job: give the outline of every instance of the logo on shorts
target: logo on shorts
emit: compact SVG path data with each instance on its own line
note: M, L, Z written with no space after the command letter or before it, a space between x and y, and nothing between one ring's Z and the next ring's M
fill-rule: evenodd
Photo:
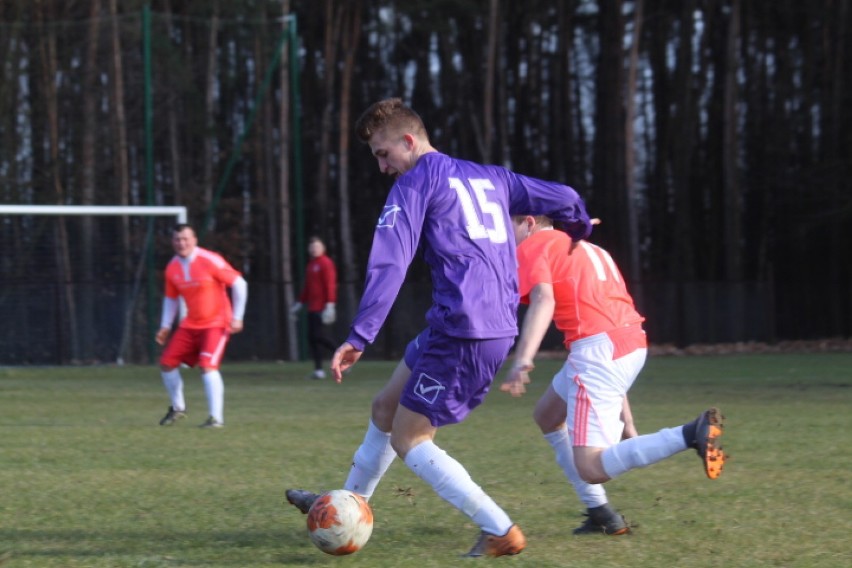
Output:
M421 373L414 387L414 391L416 395L430 404L433 404L441 391L446 389L446 387L436 380L423 373Z

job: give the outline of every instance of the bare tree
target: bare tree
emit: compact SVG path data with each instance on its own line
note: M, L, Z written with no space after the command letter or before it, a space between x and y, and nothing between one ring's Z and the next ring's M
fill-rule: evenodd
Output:
M483 130L480 145L481 160L487 163L491 161L495 137L494 115L496 74L497 74L497 52L500 18L500 0L490 0L489 9L487 45L482 109L483 115Z
M49 146L50 167L55 203L63 204L66 198L59 155L60 142L58 96L56 83L58 65L56 28L44 25L52 16L52 4L47 0L36 0L36 11L40 34L39 51L42 67L41 81L44 95L45 114L47 118L47 138ZM77 307L75 298L67 231L64 216L57 219L57 231L55 235L55 255L57 267L57 286L61 289L68 315L68 330L71 349L70 360L78 359L80 351L79 333L77 323Z
M738 44L740 37L740 0L732 0L726 45L725 58L723 134L723 151L722 160L725 210L723 217L725 221L724 233L726 276L729 280L740 281L743 276L742 251L741 247L742 199L739 178L739 168L738 164L740 152L737 117L737 76L739 71L738 58Z
M280 150L280 172L278 201L280 226L280 247L282 259L280 266L280 279L283 287L284 307L290 307L295 301L294 281L292 266L293 262L290 223L293 213L289 196L290 185L289 180L292 162L290 157L293 142L290 118L292 101L290 95L290 80L289 70L291 58L298 58L299 53L292 53L290 47L294 42L289 42L284 48L281 60L280 89L281 102L280 109L279 126L281 139ZM275 315L287 324L287 355L289 360L299 360L298 338L296 325L286 316L286 311L282 310ZM292 33L293 16L290 12L290 0L282 0L282 18L284 29Z
M722 217L724 221L723 235L724 247L722 254L725 260L725 276L733 285L731 291L734 313L743 313L745 300L741 284L744 276L742 250L742 198L740 185L739 160L740 150L737 118L738 112L737 78L740 68L738 64L738 45L740 38L740 21L741 9L740 0L732 0L724 58L725 65L723 116L723 140L722 161L724 196L724 209ZM729 319L731 336L737 340L743 339L744 322L738 318Z
M86 55L84 65L82 97L83 101L83 129L81 149L81 204L90 205L96 203L96 146L98 123L98 94L97 83L101 1L91 0L88 28ZM93 356L94 298L94 271L93 258L95 249L94 222L93 217L84 217L81 221L81 244L79 269L83 284L80 295L80 321L78 326L81 330L81 354L87 359Z
M344 60L340 91L339 153L340 161L338 180L338 196L340 207L340 229L344 280L342 289L346 305L351 312L346 315L348 320L354 316L354 310L356 306L355 276L358 272L355 266L355 252L352 245L354 241L350 217L349 172L350 141L352 136L352 127L350 123L352 80L355 67L355 57L360 39L362 6L364 0L355 0L349 3L343 30L342 44L344 52Z
M184 203L182 172L182 158L179 133L180 129L179 118L182 101L178 96L172 96L166 109L167 116L169 149L171 177L175 203L180 204ZM170 0L165 0L165 12L164 17L168 36L171 40L175 34ZM118 42L116 36L114 43ZM110 0L114 4L116 0Z
M691 204L693 193L690 181L693 151L696 143L694 136L695 126L695 103L694 92L691 87L693 75L691 67L694 53L692 38L695 27L695 0L685 0L680 9L680 19L676 55L676 67L673 85L673 102L676 109L673 121L674 136L670 141L672 146L665 149L670 161L670 174L672 178L674 242L674 261L670 266L670 273L677 282L693 280L695 276L695 252L690 244L691 228L694 220L691 214Z
M626 240L623 236L626 229L625 200L623 188L625 179L624 160L623 54L624 21L622 16L623 0L599 3L598 27L600 36L600 53L598 57L596 76L596 91L593 174L594 178L593 208L605 223L599 234L608 247L612 248L614 253L622 251ZM622 255L616 254L617 259Z
M343 17L348 5L343 3L336 3L331 0L326 0L324 7L324 37L322 73L323 103L320 131L319 158L319 169L317 173L317 181L311 209L314 213L310 220L312 227L311 232L318 233L320 229L327 230L328 204L329 187L331 179L331 171L330 162L332 158L331 141L333 126L333 118L336 106L334 90L337 66L338 48L340 41L340 31ZM329 235L323 235L327 240Z
M633 291L637 298L641 298L639 287L640 280L640 268L639 247L640 241L637 206L639 199L636 186L635 155L635 125L637 97L637 81L640 41L642 36L643 10L644 0L634 0L633 27L629 54L627 79L625 83L625 132L624 136L625 160L625 168L626 216L628 224L626 239L626 247L628 251L627 271L632 282L636 283Z
M219 0L213 0L213 4L208 41L208 52L205 87L205 112L207 131L204 136L204 154L203 158L202 193L204 197L204 206L210 210L207 227L202 228L204 232L212 231L215 226L215 216L212 211L213 201L214 167L218 160L215 143L216 134L216 96L217 74L218 70L217 61L219 18Z

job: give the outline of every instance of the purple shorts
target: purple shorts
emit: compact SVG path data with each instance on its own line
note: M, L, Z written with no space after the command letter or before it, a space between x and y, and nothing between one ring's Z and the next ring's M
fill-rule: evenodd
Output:
M412 411L426 416L434 427L462 422L472 410L482 403L490 388L514 341L513 337L490 339L467 339L451 337L431 329L427 329L416 337L406 348L404 359L412 373L402 392L400 404Z

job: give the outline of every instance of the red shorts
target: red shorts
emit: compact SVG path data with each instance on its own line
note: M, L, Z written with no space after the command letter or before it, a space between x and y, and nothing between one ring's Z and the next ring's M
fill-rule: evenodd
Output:
M230 334L228 330L223 328L190 329L179 327L173 334L166 346L160 358L160 365L169 368L176 368L183 362L191 367L197 365L205 369L215 370L219 368Z

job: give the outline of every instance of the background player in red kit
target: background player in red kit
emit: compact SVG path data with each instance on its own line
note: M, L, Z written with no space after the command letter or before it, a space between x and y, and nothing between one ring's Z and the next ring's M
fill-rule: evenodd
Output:
M623 415L627 393L644 364L647 353L646 336L641 324L645 320L636 310L622 276L610 255L601 248L585 241L576 242L563 232L554 230L550 219L542 216L513 216L519 271L519 291L522 303L529 303L514 355L515 361L501 389L517 397L524 393L536 353L551 322L564 334L564 343L570 351L566 362L537 404L533 417L556 454L556 460L586 506L588 518L574 533L623 534L630 530L623 518L610 507L602 483L635 468L647 466L690 448L696 449L704 463L707 476L713 479L721 474L726 456L717 443L722 431L722 417L717 408L709 409L692 422L650 434L622 440L625 424Z
M186 416L186 406L183 393L183 382L178 368L181 363L201 368L210 415L201 427L216 428L224 426L223 410L224 386L219 367L230 335L242 331L247 294L247 284L239 272L217 253L197 246L197 237L191 226L182 223L173 229L172 243L176 255L168 264L165 271L165 296L163 302L161 325L155 338L158 344L166 345L160 360L162 378L172 404L160 425L170 425ZM188 312L166 344L179 307L179 298L183 298ZM227 290L230 286L233 299L229 300Z
M306 267L305 282L298 301L290 309L292 317L297 318L302 306L307 306L309 347L314 361L314 370L310 376L315 379L321 379L326 376L322 366L322 352L325 348L331 355L337 347L325 334L324 326L332 324L336 320L337 276L335 264L326 254L325 244L319 237L314 236L309 239L308 250L310 259Z

